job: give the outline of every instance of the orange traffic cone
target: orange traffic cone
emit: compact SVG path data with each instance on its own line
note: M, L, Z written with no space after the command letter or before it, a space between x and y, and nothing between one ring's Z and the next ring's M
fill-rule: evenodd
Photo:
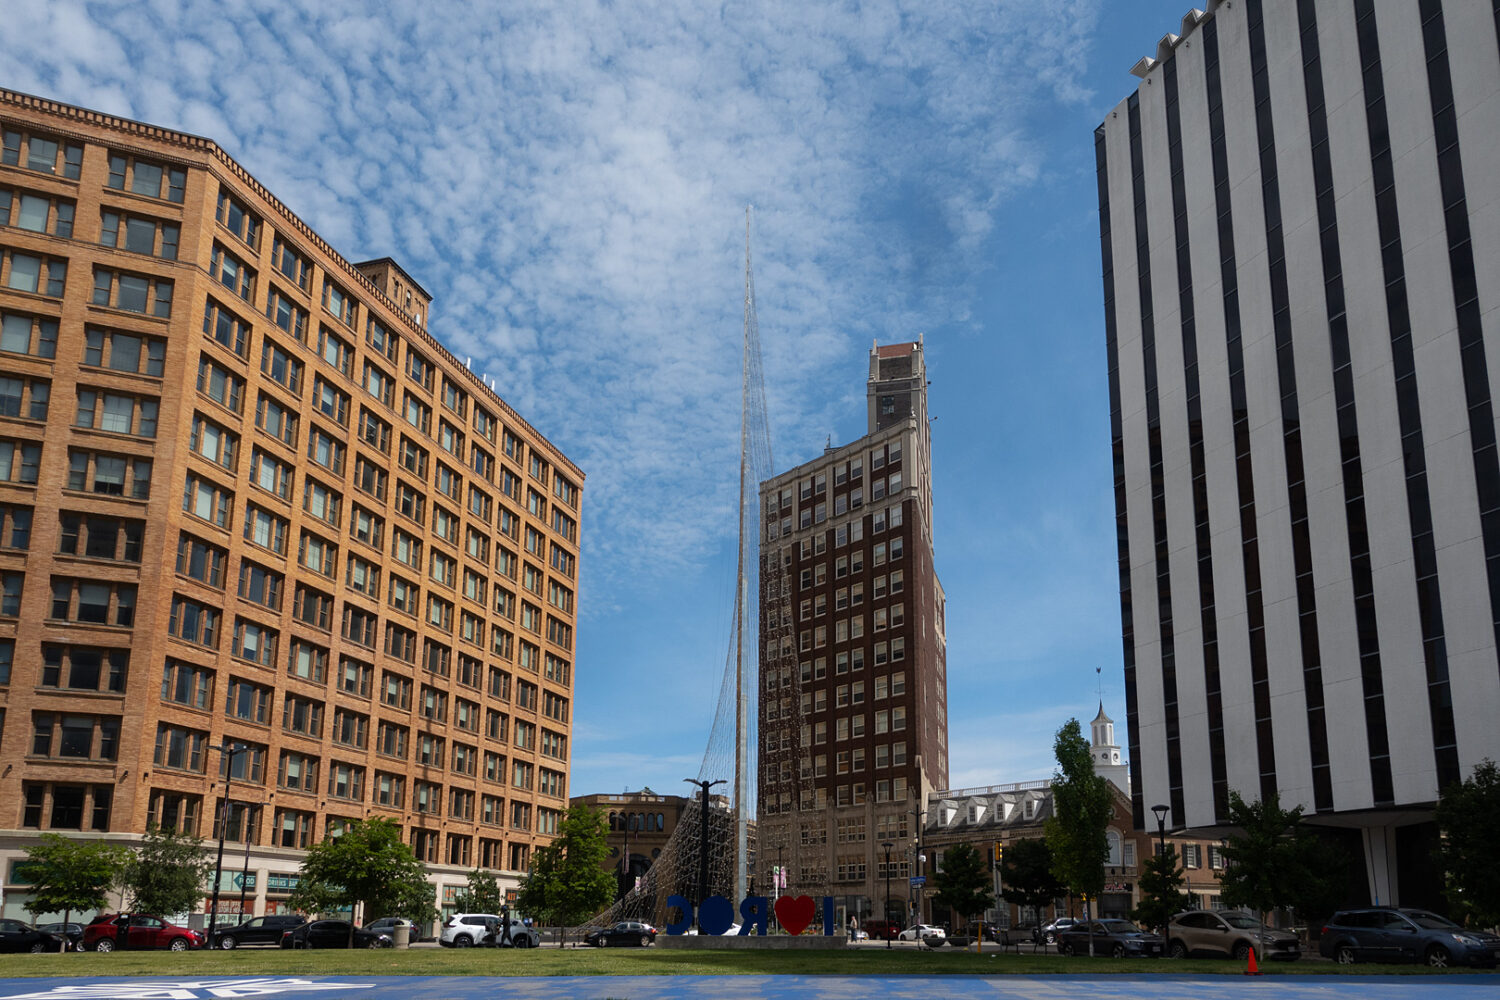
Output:
M1243 974L1247 976L1258 976L1262 975L1258 968L1255 950L1253 946L1248 950L1247 961L1247 968Z

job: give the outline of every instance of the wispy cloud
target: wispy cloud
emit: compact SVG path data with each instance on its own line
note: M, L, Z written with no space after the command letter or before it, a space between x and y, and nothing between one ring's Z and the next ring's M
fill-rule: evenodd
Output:
M120 6L59 1L8 10L11 86L207 135L220 142L351 258L392 253L438 296L433 329L588 471L585 571L607 605L613 588L702 557L732 511L737 410L743 205L757 206L758 284L776 431L794 442L818 441L834 420L822 401L842 398L848 373L829 364L872 337L895 338L963 317L972 256L989 236L998 203L1034 182L1042 166L1029 123L1040 105L1084 100L1073 57L1092 23L1094 2L801 4L426 3L381 5L349 0L251 0L236 4L157 0Z

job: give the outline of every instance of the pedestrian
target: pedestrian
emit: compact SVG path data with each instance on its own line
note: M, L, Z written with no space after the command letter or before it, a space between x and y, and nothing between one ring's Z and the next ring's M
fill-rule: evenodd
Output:
M501 935L499 941L500 947L511 947L513 944L511 937L510 928L511 920L509 903L502 905L501 922Z

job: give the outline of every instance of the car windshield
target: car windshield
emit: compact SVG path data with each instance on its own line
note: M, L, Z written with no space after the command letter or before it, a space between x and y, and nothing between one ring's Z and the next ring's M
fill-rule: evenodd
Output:
M1100 922L1106 933L1113 934L1126 934L1141 933L1139 929L1134 924L1129 921L1123 920L1105 920Z
M1240 913L1220 913L1219 916L1232 927L1246 929L1259 929L1261 925L1258 921L1248 915Z
M1456 929L1458 925L1436 914L1425 911L1402 911L1405 915L1419 926L1425 929Z

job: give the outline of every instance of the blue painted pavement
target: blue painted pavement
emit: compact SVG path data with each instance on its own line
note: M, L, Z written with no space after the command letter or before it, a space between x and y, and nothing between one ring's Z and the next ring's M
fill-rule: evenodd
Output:
M1205 1000L1404 1000L1430 997L1439 1000L1479 1000L1500 997L1500 975L1428 976L1277 976L1257 978L1176 975L1092 976L777 976L449 977L337 976L144 979L99 977L0 979L0 1000L228 1000L251 997L315 998L321 1000L738 1000L932 1000Z

